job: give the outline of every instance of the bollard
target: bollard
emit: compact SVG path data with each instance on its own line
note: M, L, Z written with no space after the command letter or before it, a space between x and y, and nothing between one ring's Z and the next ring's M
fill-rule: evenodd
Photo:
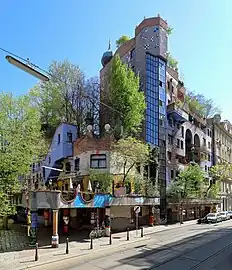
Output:
M69 254L69 238L67 238L66 241L66 254Z
M35 261L38 261L38 243L36 243L35 250Z
M129 241L129 228L127 228L127 241Z
M90 242L90 249L93 249L93 237L91 235Z
M143 227L141 227L141 236L142 238L144 234L143 230Z
M112 245L112 234L110 230L110 232L109 245Z

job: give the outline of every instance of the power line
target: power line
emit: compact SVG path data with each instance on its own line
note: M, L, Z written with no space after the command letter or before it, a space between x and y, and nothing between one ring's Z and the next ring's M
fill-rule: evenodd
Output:
M0 46L0 50L17 58L27 63L30 63L30 65L46 74L63 83L63 81L59 78L55 76L47 71L38 66L33 63L29 62L29 58L27 59L24 58L3 48L1 47ZM115 112L121 114L119 115L123 116L125 115L121 112L115 109L111 106L95 98L88 96L90 95L80 93L80 94L83 98L87 98L93 100L94 100L104 106L110 109ZM67 85L71 87L73 86L70 84L65 84Z

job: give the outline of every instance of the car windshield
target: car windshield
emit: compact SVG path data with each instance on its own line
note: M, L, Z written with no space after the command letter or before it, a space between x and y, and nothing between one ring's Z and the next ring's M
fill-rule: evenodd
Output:
M211 213L206 216L208 217L215 217L215 214Z

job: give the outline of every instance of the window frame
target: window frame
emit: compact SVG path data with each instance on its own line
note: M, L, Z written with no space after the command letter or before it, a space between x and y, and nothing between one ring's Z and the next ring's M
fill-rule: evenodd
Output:
M106 154L91 154L90 157L90 168L93 169L106 169L107 167L107 158ZM104 167L100 167L99 164L99 163L102 159L103 160L105 161L105 165ZM97 167L93 166L92 161L98 161L98 165ZM93 158L98 156L99 157L103 156L101 157L103 158L95 158L95 159Z
M67 141L68 143L72 143L73 140L73 136L72 138L73 134L72 132L67 132ZM71 140L70 141L70 139L71 139Z

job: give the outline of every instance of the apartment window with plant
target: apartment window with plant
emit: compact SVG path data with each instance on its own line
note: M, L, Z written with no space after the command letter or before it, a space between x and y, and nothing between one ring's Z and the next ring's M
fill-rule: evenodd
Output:
M106 154L94 154L90 156L90 167L94 169L107 168L106 158Z
M67 132L67 142L70 142L71 144L72 140L72 133L71 132Z

